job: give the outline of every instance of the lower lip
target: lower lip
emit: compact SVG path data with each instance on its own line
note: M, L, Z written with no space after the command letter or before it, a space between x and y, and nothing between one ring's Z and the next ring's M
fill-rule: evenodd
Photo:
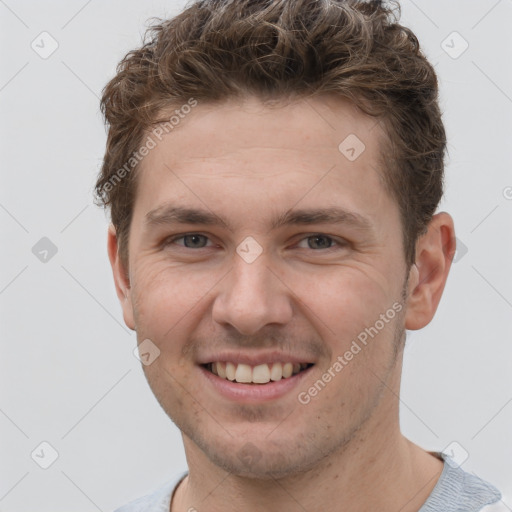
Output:
M239 383L222 378L214 374L202 366L198 366L201 373L219 394L231 400L249 403L270 401L280 398L289 393L301 383L309 373L314 366L312 366L288 378L282 379L278 381L271 381L266 384L249 384Z

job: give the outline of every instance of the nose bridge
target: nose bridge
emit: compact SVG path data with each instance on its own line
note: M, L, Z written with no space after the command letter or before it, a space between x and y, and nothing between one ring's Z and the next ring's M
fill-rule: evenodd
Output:
M276 275L269 257L265 254L260 254L254 260L244 259L243 255L235 254L233 260L233 266L228 278L223 281L222 289L216 298L213 308L213 320L221 324L230 324L243 334L250 335L256 333L267 324L272 323L286 324L292 317L292 309L287 292L287 288Z

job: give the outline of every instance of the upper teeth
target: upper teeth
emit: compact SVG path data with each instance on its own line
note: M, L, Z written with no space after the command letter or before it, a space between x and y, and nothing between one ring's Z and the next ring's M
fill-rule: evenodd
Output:
M209 365L212 372L222 378L241 383L267 383L270 381L277 381L283 378L287 378L297 373L308 366L308 363L283 363L278 362L267 364L261 364L254 367L246 364L237 364L230 362L214 362Z

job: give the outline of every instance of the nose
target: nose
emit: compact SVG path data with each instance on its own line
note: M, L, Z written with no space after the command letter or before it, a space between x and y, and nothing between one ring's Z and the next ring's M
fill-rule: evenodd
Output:
M278 275L277 269L271 268L269 260L264 253L251 263L246 262L236 253L233 260L233 268L221 282L221 287L213 305L212 314L214 321L224 326L228 323L244 335L253 335L262 329L268 324L287 324L292 319L293 311L291 302L292 292L283 278Z

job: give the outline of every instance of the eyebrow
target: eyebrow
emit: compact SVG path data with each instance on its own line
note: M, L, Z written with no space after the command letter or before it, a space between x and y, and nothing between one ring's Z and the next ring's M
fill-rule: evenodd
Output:
M358 213L348 211L339 207L332 207L328 208L322 208L289 210L273 218L271 222L271 231L283 226L321 224L344 224L362 231L373 233L375 228L370 220ZM229 223L210 211L206 210L172 205L165 205L155 208L146 214L144 223L147 229L161 225L180 224L190 224L214 226L222 226L231 231L233 230Z

